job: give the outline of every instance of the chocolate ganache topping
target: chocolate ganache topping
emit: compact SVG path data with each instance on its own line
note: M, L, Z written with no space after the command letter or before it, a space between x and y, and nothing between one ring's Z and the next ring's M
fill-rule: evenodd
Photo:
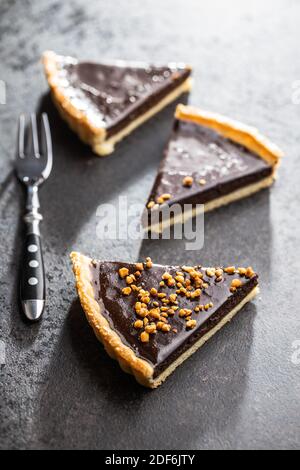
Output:
M226 268L178 267L153 265L150 259L145 264L139 263L137 265L114 262L91 262L90 268L95 298L100 303L102 313L121 338L122 342L134 350L137 355L152 364L154 368L154 377L156 377L183 353L215 326L258 285L258 277L251 268Z
M61 84L65 84L65 89L71 100L80 109L86 111L93 123L106 128L108 137L114 134L145 112L187 79L191 72L190 68L182 64L170 64L166 66L157 66L144 63L134 63L119 61L108 63L79 62L74 58L61 58L59 74Z

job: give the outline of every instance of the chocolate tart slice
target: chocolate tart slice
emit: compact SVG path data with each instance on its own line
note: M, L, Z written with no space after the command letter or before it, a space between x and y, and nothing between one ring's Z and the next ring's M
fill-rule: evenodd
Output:
M190 74L191 68L183 64L172 63L164 66L158 66L145 63L118 61L107 63L80 62L75 58L57 55L53 52L48 51L43 54L43 62L46 75L54 101L61 115L82 140L90 145L96 154L105 155L112 153L116 144L140 125L182 94L189 91L191 86Z
M178 221L173 219L164 220L163 226L154 225L151 219L158 220L152 213L161 211L161 204L165 207L176 203L182 205L187 204L191 205L190 209L184 213L183 221L203 210L209 211L236 200L243 198L271 185L274 180L277 168L282 152L255 129L220 115L204 111L190 106L178 105L176 110L174 128L169 141L147 204L148 211L147 226L154 231L161 231L164 227Z
M137 381L143 385L152 388L159 386L177 367L200 347L223 326L248 302L254 298L258 291L258 277L251 268L204 268L200 266L189 267L185 266L178 267L154 265L148 257L145 263L132 264L116 262L104 262L92 260L74 251L71 255L78 293L85 314L97 337L103 344L109 355L118 361L123 370L134 375Z

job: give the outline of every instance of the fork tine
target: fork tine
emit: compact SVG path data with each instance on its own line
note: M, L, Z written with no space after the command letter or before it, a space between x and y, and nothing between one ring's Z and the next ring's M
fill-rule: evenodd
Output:
M33 152L35 157L38 158L40 157L39 148L38 134L37 125L36 115L33 112L30 117L31 124L32 142L33 148Z
M51 171L53 162L52 147L51 135L48 117L46 113L43 113L41 117L41 149L43 156L46 156L47 160L46 166L42 173L43 177L47 179Z
M18 157L23 159L24 158L25 158L24 148L25 134L25 116L26 115L22 114L19 116L18 135Z

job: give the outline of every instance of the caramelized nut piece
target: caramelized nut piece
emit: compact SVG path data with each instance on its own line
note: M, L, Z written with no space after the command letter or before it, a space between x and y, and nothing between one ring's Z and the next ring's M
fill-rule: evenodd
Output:
M143 331L140 336L141 341L144 342L148 342L149 340L149 334L145 331Z
M204 185L206 184L206 180L203 178L202 177L199 181L199 184L203 186Z
M131 287L126 287L122 289L122 294L126 296L130 295L132 291Z
M146 259L146 266L148 269L152 268L153 264L151 259L152 258L148 257Z
M160 309L158 308L154 309L152 309L149 311L149 315L151 318L158 319L160 318Z
M247 278L251 278L254 274L255 276L255 273L252 267L248 267L246 271L246 274L245 274Z
M197 324L196 320L190 319L191 320L187 321L186 326L187 328L191 329L195 328Z
M170 273L166 272L162 275L162 278L163 280L172 279L172 275Z
M171 328L171 326L167 324L163 324L161 328L162 331L165 332L169 332Z
M136 302L135 304L135 308L136 312L140 310L141 310L142 306L141 302Z
M129 271L127 268L124 267L119 269L119 274L121 278L125 278L127 275L128 277Z
M242 281L239 279L234 279L233 281L232 279L231 286L232 287L233 287L237 288L241 286L242 285Z
M201 296L201 291L200 289L196 289L195 291L191 293L191 298L197 298Z
M184 271L189 273L189 272L194 270L194 268L189 266L183 266L182 269Z
M143 271L144 268L143 263L137 263L136 262L135 267L138 271Z
M157 295L157 291L153 286L150 290L150 294L153 296L156 296Z
M223 270L219 268L219 270L218 268L215 272L215 276L217 277L221 277L223 273Z
M134 323L134 328L138 329L143 328L143 321L141 320L136 320Z
M137 311L136 314L142 318L146 317L149 313L149 312L146 308L142 308L142 309Z
M182 181L183 186L187 187L191 187L193 183L194 180L193 177L189 176L185 176Z
M242 276L244 276L246 274L247 270L247 269L240 267L238 269L238 273Z
M156 325L153 323L150 324L145 327L145 331L150 334L151 334L155 333L156 329Z
M177 294L173 293L175 294L171 294L169 297L169 298L172 303L176 302L177 296Z
M158 293L158 298L165 298L166 297L166 293Z
M134 280L132 276L127 276L126 278L126 282L127 284L131 284L135 281Z
M235 272L235 267L233 266L229 266L231 267L227 267L223 270L228 274L234 274Z
M209 269L206 269L206 275L210 277L213 277L215 274L215 269L211 268L207 268Z
M165 324L161 321L158 321L156 325L157 329L160 330L161 330L164 325Z
M154 201L150 201L147 205L148 210L149 209L154 208L152 207L156 204L155 203Z

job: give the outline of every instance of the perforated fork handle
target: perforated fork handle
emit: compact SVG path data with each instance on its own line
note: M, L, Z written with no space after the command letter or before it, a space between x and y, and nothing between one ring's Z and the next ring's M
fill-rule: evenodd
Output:
M39 209L38 190L37 186L28 186L28 191L26 208L26 212L24 219L26 226L26 232L21 269L21 279L20 292L21 302L24 313L29 320L33 321L37 321L43 313L46 299L45 284L45 275L42 251L41 239L39 229L39 224L42 219Z

